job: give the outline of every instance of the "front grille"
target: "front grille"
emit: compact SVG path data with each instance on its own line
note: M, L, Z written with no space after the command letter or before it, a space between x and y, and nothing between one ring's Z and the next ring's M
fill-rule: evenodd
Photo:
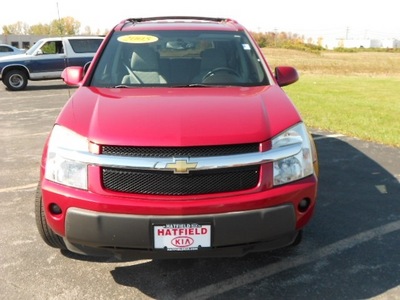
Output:
M106 168L102 168L103 185L107 189L120 192L145 194L164 195L190 195L229 192L249 189L254 187L258 184L259 178L259 166L244 167L230 168L202 171L194 171L189 174L177 174L167 171L148 171Z
M158 157L162 158L169 157L198 157L221 156L239 154L257 152L259 152L259 143L253 143L251 144L225 145L211 146L182 147L142 147L120 146L102 146L102 154L122 156L143 157Z

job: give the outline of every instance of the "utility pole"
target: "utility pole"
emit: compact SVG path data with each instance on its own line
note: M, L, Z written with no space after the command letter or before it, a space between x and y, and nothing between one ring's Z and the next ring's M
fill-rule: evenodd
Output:
M64 31L63 33L63 29L62 27L60 15L59 11L59 7L58 2L56 2L57 8L58 22L59 22L58 25L60 33L60 35L63 35Z
M57 8L58 19L60 22L60 18L59 7L58 2L56 2Z

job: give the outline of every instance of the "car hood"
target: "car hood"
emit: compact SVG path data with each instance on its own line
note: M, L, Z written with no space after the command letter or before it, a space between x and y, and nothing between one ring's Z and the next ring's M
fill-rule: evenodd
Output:
M64 108L56 122L86 137L91 141L98 144L116 145L155 146L181 146L214 145L249 143L265 141L300 121L300 117L293 105L281 88L277 86L268 86L264 87L239 87L167 88L141 88L131 89L127 88L115 89L80 87L71 98Z

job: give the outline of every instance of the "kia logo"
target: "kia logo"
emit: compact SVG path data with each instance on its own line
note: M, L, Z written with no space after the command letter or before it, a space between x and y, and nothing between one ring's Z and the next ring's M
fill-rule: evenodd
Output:
M175 238L171 240L171 244L175 246L176 247L187 247L191 246L194 242L194 241L191 237L185 236L178 236L180 237L175 237Z

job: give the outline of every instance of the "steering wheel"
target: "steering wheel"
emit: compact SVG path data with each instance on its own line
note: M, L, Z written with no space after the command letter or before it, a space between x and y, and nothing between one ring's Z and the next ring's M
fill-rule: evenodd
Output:
M227 67L217 67L208 72L203 76L202 81L206 80L209 77L215 74L221 72L225 72L234 75L238 77L240 77L240 74L235 70L231 68Z

